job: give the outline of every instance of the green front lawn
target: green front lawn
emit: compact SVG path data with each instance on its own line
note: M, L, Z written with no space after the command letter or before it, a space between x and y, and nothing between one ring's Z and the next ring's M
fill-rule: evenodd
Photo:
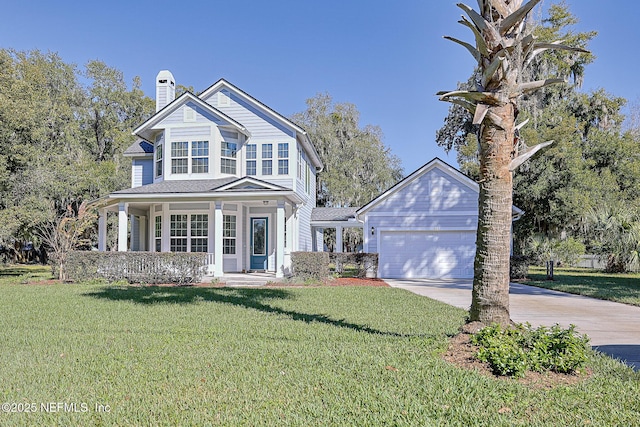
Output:
M97 283L40 285L28 284L25 276L0 273L0 403L13 402L16 410L35 403L36 413L0 413L0 425L297 425L488 425L634 425L640 418L640 374L608 358L591 355L593 375L576 385L536 390L512 380L498 380L457 368L440 359L449 339L465 320L464 311L394 288L352 287L269 288L130 287ZM26 274L46 276L29 270Z
M530 267L529 274L530 280L524 283L529 285L607 300L640 306L640 274L619 274L605 273L596 270L579 268L558 268L554 270L554 281L546 280L546 269L542 267Z

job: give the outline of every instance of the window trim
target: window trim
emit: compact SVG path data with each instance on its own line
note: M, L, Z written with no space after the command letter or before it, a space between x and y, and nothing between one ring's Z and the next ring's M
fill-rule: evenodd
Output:
M157 141L156 145L154 157L154 164L155 168L154 173L154 178L158 178L163 176L164 159L163 156L163 143L158 143Z
M237 219L237 215L231 214L223 214L223 222L222 226L223 240L223 255L237 255L237 226L238 224Z
M201 211L194 213L186 211L179 211L169 214L169 252L181 252L198 253L204 251L193 251L200 246L205 249L204 253L208 253L209 249L209 235L210 217L209 213ZM203 225L201 228L193 227L194 221ZM185 225L185 228L173 228L177 224ZM184 247L184 251L175 249ZM198 240L205 240L203 241L198 242Z
M237 166L238 142L234 142L222 139L220 147L220 173L222 174L237 175ZM232 149L228 146L232 144L235 146ZM232 155L228 155L229 151ZM232 169L232 172L227 171ZM225 168L230 168L226 170ZM231 169L231 165L233 166Z
M192 174L209 174L209 166L210 148L208 140L197 140L189 142L191 146L190 155L190 170ZM205 150L207 154L197 155L193 152L196 148L196 143L201 143L205 145L204 147L198 147L199 150ZM195 169L196 166L203 166L205 170L201 172L200 171L196 172ZM195 160L205 160L205 163L202 165L196 165Z
M155 252L162 252L162 215L155 215L154 224L154 246Z
M185 175L189 173L189 164L190 162L189 141L179 140L171 141L171 175ZM186 144L186 148L182 147L178 148L178 144ZM182 161L186 161L186 165L181 162L178 164L178 160ZM182 153L183 152L186 154L178 156L178 152ZM177 172L179 166L180 170L184 170L184 172Z

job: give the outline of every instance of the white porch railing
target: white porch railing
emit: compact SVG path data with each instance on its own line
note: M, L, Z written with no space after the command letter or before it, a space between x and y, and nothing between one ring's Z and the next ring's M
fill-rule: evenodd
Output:
M215 260L214 253L207 253L206 261L207 275L213 275L214 273Z

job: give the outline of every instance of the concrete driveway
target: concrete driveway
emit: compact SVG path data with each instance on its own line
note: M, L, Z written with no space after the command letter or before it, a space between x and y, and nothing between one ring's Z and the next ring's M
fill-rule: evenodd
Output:
M637 307L518 284L512 283L510 287L510 312L512 320L518 323L530 322L533 326L561 324L564 328L573 323L580 332L588 335L594 348L615 358L619 359L640 371L640 307ZM385 279L390 286L404 289L466 310L470 308L472 280Z

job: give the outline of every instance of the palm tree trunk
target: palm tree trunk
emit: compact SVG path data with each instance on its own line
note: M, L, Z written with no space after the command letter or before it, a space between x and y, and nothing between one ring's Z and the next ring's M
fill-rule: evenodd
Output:
M491 107L492 112L501 118L504 129L489 121L482 125L480 139L480 176L479 213L474 270L474 280L470 313L470 320L487 324L492 323L509 324L509 278L512 206L512 174L509 167L512 157L514 136L515 108L513 104L509 103L503 106Z

